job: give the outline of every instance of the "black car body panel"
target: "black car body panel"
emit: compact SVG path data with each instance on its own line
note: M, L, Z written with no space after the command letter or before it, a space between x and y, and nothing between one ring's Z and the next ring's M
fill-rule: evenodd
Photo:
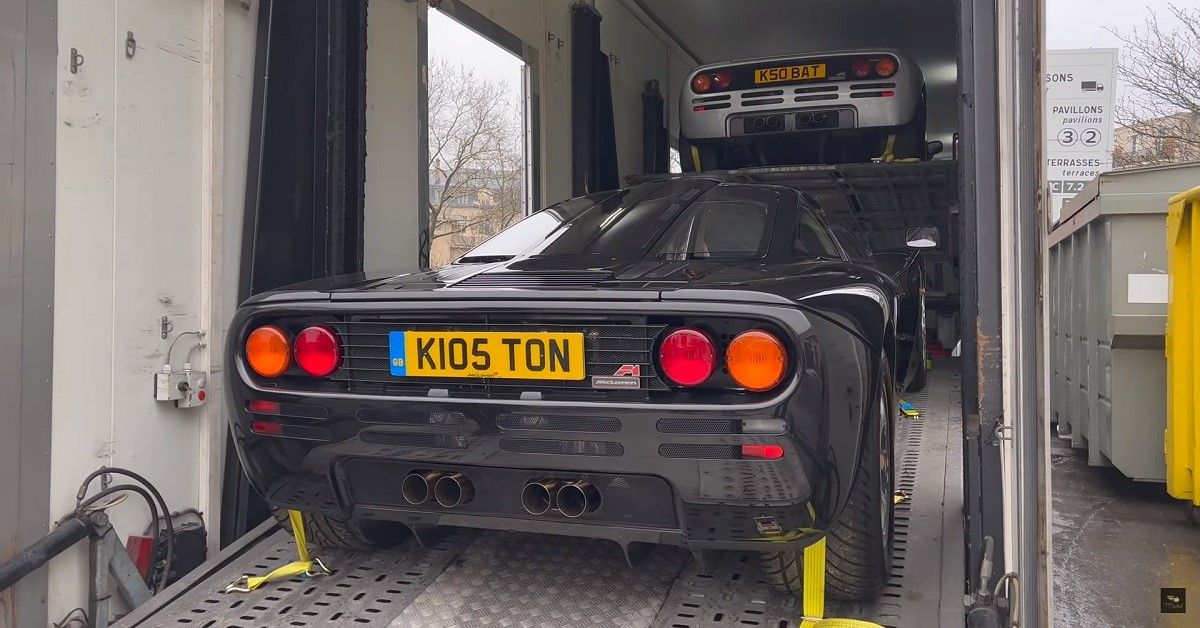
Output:
M926 368L925 291L926 280L924 260L917 250L875 252L874 257L879 268L893 277L898 285L897 296L896 331L897 343L896 377L898 389L905 390L916 376L917 370Z
M632 212L652 202L646 217L665 224L648 238L645 224L620 238L642 238L638 246L613 246L599 253L527 251L502 256L483 249L476 262L390 277L359 275L318 281L258 296L242 305L231 325L227 352L228 401L235 444L252 483L272 505L347 518L386 519L418 528L449 525L535 531L702 548L766 548L807 545L839 515L849 495L882 376L880 357L895 358L895 284L886 274L831 253L797 254L789 226L801 213L811 225L820 220L801 197L789 189L694 178L642 184L626 190L570 201L546 210L586 217L593 212ZM635 390L595 390L582 383L389 377L384 340L387 330L420 327L485 330L580 330L596 350L618 352L622 359L609 362L588 352L587 375L607 375L615 362L640 366L641 385ZM764 393L742 390L720 371L696 390L671 386L657 370L655 351L664 331L686 323L707 330L721 347L743 329L768 329L787 346L788 369L782 382ZM660 247L675 221L693 211L694 200L736 204L742 192L776 203L763 221L775 221L757 250L749 243L736 255ZM312 378L292 370L276 378L262 378L249 369L242 349L251 329L273 323L294 334L308 324L322 324L336 331L346 348L339 369L327 378ZM601 508L578 518L529 514L521 507L521 486L545 476L588 480L604 494ZM413 470L461 472L474 482L475 499L455 509L401 499L400 481ZM746 444L781 445L785 454L778 460L741 459L738 452ZM276 402L277 411L268 416L253 412L251 402ZM256 420L277 423L272 436L254 431Z

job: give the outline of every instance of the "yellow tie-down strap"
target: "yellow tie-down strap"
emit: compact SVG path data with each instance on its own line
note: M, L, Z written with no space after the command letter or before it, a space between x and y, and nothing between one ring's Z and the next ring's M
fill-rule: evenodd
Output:
M799 628L883 628L880 624L862 620L835 618L824 618L826 554L826 540L823 536L819 541L805 548L803 558L803 617Z
M889 134L885 142L884 152L879 158L880 162L885 163L919 163L921 160L917 157L897 158L894 153L896 139L895 134Z
M251 592L265 584L270 582L289 579L299 575L304 575L310 577L328 575L332 572L317 558L310 556L307 544L302 514L295 510L289 510L288 514L297 550L298 560L282 566L262 576L243 575L226 587L225 592Z

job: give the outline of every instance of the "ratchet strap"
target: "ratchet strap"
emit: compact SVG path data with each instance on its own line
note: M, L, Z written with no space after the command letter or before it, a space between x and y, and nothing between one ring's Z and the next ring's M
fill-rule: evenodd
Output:
M243 575L225 588L225 593L238 592L247 593L253 591L267 583L276 581L289 579L299 575L304 575L310 577L328 575L332 572L317 558L310 556L307 544L302 513L296 510L288 510L289 519L297 550L298 560L292 562L282 566L262 576Z
M826 555L826 540L823 536L819 541L805 548L803 556L803 598L802 603L803 617L798 628L883 628L880 624L867 621L837 618L824 618Z
M896 135L893 133L887 136L883 153L878 160L883 163L918 163L922 160L916 157L900 158L896 158L895 151Z
M888 134L883 152L879 160L884 163L890 163L895 161L894 149L895 145L895 134Z

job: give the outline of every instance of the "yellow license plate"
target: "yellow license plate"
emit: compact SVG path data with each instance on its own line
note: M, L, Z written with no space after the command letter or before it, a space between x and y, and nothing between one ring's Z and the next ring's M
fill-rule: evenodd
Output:
M756 69L754 75L754 83L759 84L806 80L822 79L826 77L826 64L816 64L798 65Z
M459 332L402 330L389 332L390 373L397 377L451 377L517 379L582 380L585 376L585 349L583 333L537 332Z

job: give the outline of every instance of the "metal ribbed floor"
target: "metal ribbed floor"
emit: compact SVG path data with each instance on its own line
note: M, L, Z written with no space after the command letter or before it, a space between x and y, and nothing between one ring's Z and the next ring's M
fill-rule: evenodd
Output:
M457 530L429 549L407 543L392 550L369 553L323 552L322 559L335 571L332 576L270 584L250 594L224 593L224 586L243 573L262 574L293 559L294 550L290 536L265 524L121 621L116 626L173 626L183 628L251 628L285 626L419 627L548 626L628 627L632 626L774 628L795 627L800 616L799 599L759 583L754 553L722 553L711 574L701 574L688 554L676 548L656 547L632 570L617 547L602 541L501 532ZM961 418L957 361L943 361L931 374L927 390L908 398L921 412L921 418L899 422L896 488L908 496L896 510L896 548L890 580L879 600L869 605L829 604L826 616L871 619L890 627L962 625Z

